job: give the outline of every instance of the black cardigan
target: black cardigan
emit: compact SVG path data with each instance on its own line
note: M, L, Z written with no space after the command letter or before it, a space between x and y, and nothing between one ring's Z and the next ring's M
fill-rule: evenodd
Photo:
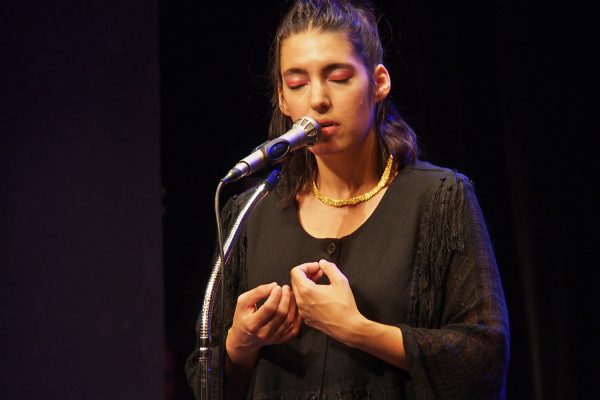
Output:
M487 230L471 182L460 174L421 161L400 171L367 221L350 235L337 239L316 239L307 234L298 222L297 207L278 208L280 196L276 191L269 195L250 216L225 274L228 304L224 314L226 327L230 325L237 295L260 284L276 281L280 284L289 284L291 268L301 263L326 259L334 262L347 277L361 313L374 321L398 326L402 331L409 369L404 371L366 353L346 346L305 325L297 337L285 344L263 347L248 392L248 398L263 399L330 398L338 399L353 398L391 399L412 398L502 398L508 355L508 320L502 288ZM229 200L223 211L225 227L232 223L248 194ZM197 353L190 355L186 369L190 383L197 392Z

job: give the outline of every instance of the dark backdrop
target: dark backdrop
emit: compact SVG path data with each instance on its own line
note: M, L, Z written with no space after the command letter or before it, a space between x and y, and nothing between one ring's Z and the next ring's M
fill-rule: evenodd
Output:
M0 6L0 246L0 399L104 400L164 399L165 387L159 113L158 2L150 0L24 1L5 1Z
M582 398L592 376L589 345L592 334L586 325L585 306L591 303L590 237L584 234L592 204L586 167L586 138L580 118L584 104L577 82L583 67L573 75L570 66L582 62L580 48L586 40L582 22L583 12L574 7L557 9L548 3L538 5L531 1L406 1L375 1L384 16L381 25L393 82L392 96L417 133L424 150L424 158L436 164L458 169L473 179L490 229L504 284L511 320L511 360L508 381L508 398ZM265 139L269 115L268 90L264 77L268 47L285 1L206 4L202 2L161 2L161 34L163 181L166 189L165 246L166 274L166 320L168 337L176 355L179 379L183 379L182 365L193 346L194 317L199 309L214 242L213 194L217 181L236 161ZM190 398L189 389L180 381L178 399ZM230 188L228 194L241 190L240 186Z

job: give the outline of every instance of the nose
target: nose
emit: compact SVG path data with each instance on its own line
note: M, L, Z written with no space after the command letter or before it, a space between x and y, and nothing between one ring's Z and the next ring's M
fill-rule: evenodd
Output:
M326 87L322 82L317 81L311 85L310 98L310 104L312 109L320 113L327 111L331 104L328 92Z

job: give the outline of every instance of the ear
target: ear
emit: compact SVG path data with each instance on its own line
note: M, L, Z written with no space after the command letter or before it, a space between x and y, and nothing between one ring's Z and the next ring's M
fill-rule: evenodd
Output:
M391 78L389 73L385 66L380 64L375 67L373 74L373 80L375 84L375 88L374 97L375 102L380 102L387 97L391 89Z
M280 111L285 115L289 117L290 117L290 114L285 100L283 94L282 86L278 84L277 92L278 90L278 103Z

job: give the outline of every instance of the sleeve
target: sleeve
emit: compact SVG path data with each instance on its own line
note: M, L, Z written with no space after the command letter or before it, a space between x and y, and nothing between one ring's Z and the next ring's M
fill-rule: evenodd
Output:
M223 327L223 333L227 331L232 322L233 313L235 309L237 298L245 290L245 236L243 232L232 250L230 258L223 275L225 288L224 305L224 313L219 306L219 301L216 302L213 318L211 322L212 330L211 334L214 345L212 354L211 367L213 373L220 370L220 345L224 337L219 327ZM227 235L236 219L245 198L245 194L231 198L227 201L221 212L223 231L224 235ZM186 361L185 370L188 382L192 389L196 398L200 398L199 359L198 343L196 343L195 349ZM218 257L218 248L216 248L210 267L211 269ZM197 330L200 328L197 321Z
M509 323L501 281L484 219L471 182L460 174L443 178L434 193L423 219L422 238L418 247L415 283L412 294L410 323L401 326L411 382L410 386L411 397L419 399L431 398L442 399L491 399L504 398L505 378L509 355Z

